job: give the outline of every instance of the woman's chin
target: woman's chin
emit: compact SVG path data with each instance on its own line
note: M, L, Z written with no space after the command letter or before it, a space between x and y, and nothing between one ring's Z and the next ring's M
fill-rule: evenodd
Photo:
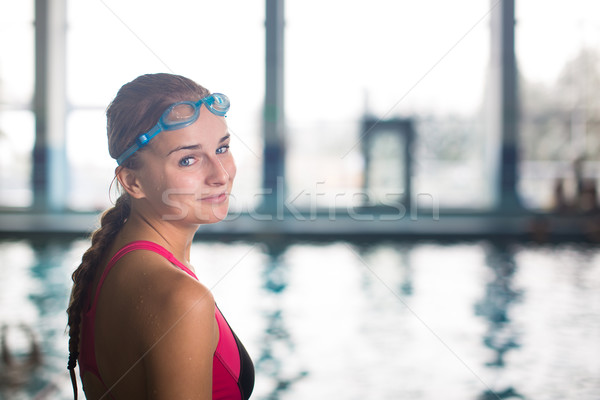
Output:
M172 209L162 214L162 219L166 221L179 222L186 224L211 224L219 222L226 218L229 210L228 201L216 205L212 205L200 207L180 207L176 209Z
M219 222L223 220L227 217L229 209L228 202L225 202L213 207L205 208L201 209L201 213L197 213L196 216L201 224L211 224Z

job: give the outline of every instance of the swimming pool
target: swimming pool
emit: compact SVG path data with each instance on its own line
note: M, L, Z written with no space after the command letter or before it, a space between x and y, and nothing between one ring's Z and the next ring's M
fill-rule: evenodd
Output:
M580 244L546 245L479 241L449 243L386 241L360 244L340 241L318 242L193 242L192 261L201 280L211 288L220 307L254 359L257 374L253 399L273 400L328 399L599 399L600 391L600 247ZM0 399L72 399L67 367L66 303L70 288L70 275L87 246L87 240L45 240L5 240L0 243L0 324L8 325L8 345L17 358L22 358L30 351L20 323L31 327L42 348L42 363L22 380L9 385L4 364L0 370Z

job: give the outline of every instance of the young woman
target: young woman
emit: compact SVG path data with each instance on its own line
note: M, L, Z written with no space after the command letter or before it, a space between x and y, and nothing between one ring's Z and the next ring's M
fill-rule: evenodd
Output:
M107 110L109 155L117 160L116 177L123 191L113 207L103 214L100 227L92 236L92 242L73 276L74 283L69 307L67 311L70 338L68 366L77 399L74 369L78 360L85 394L88 399L247 399L254 387L254 369L248 354L219 311L209 290L198 281L189 260L192 240L199 225L217 222L225 218L236 169L229 147L230 137L224 116L230 107L226 95L212 93L187 78L168 74L143 75L123 86Z

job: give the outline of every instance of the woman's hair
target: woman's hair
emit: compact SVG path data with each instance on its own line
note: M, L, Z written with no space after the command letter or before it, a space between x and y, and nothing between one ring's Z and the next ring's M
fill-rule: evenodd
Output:
M115 160L136 140L137 136L153 127L167 107L178 101L196 101L208 95L209 91L191 80L181 76L163 73L143 75L121 87L115 98L106 110L109 153ZM73 385L75 400L77 397L76 381L74 370L79 354L79 342L81 318L84 306L90 304L90 287L98 269L102 267L102 261L108 248L125 223L130 213L131 205L129 195L124 191L112 207L102 215L99 228L91 235L91 247L83 254L81 263L72 275L73 285L69 306L67 310L69 331L69 352L68 367ZM123 163L123 167L133 169L140 168L137 151Z

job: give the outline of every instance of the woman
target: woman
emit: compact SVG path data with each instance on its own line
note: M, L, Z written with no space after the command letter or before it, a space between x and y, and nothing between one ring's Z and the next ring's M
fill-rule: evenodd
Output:
M77 399L74 367L78 360L85 394L88 399L248 399L254 385L254 370L248 354L220 313L209 290L198 281L189 262L191 242L200 224L215 223L225 218L236 169L229 147L230 138L224 116L230 106L226 95L212 94L188 78L167 74L143 75L123 86L107 110L109 154L117 160L116 178L123 190L114 207L103 213L100 227L92 236L92 243L73 275L74 282L68 314L70 340L68 365Z

